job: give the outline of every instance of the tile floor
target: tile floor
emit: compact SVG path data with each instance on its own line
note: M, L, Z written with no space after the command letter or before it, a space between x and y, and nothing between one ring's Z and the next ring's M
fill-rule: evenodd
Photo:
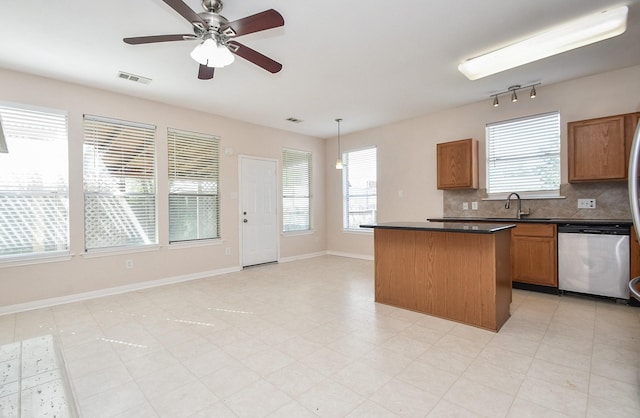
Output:
M0 345L51 333L59 340L81 415L86 418L209 417L560 417L640 417L640 308L569 296L557 296L514 290L511 318L498 334L373 302L373 261L324 256L306 260L250 268L237 273L0 317Z

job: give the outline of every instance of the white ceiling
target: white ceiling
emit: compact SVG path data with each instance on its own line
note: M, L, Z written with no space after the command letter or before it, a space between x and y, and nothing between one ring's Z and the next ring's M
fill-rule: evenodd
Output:
M111 0L107 1L59 0L46 2L33 0L0 1L0 67L68 81L203 111L257 124L319 137L336 136L336 117L344 118L340 129L345 134L485 99L490 104L489 96L512 85L542 82L543 86L574 78L640 64L640 0L509 0L395 0L334 0L312 1L290 0L226 0L222 14L231 21L272 8L280 12L286 21L284 27L240 37L239 41L283 64L283 71L273 75L239 58L231 66L217 70L213 80L197 80L198 64L188 56L197 40L133 46L122 42L123 37L166 34L191 33L191 25L161 0ZM564 21L624 4L630 6L627 32L617 37L476 81L470 81L457 71L457 65L465 59L487 52ZM148 86L120 79L117 71L124 71L153 79ZM184 0L196 13L203 10L198 0ZM289 116L304 120L298 124L285 121Z

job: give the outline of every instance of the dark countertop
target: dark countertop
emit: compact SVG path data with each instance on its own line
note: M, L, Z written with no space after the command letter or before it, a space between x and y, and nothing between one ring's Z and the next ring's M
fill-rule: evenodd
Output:
M484 234L492 234L503 230L510 229L516 226L514 223L510 224L495 224L482 222L480 223L468 223L457 220L453 222L389 222L370 225L360 225L361 228L370 228L410 230L445 232L479 233Z
M478 217L444 217L442 218L428 218L427 220L431 222L462 222L466 223L473 222L491 222L526 223L533 223L556 224L560 225L565 224L598 225L632 225L632 219L584 219L550 218L534 218L524 217L521 219L510 218Z

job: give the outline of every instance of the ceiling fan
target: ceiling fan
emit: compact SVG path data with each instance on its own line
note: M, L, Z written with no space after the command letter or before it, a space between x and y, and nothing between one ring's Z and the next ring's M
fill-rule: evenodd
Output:
M202 40L191 53L192 58L200 63L198 78L204 80L213 79L215 68L223 67L234 61L233 53L272 73L277 73L282 69L282 65L268 57L232 39L233 38L277 27L284 26L284 19L277 11L271 9L231 22L219 14L223 7L222 0L201 0L205 12L197 13L181 0L162 0L193 25L194 34L183 34L161 35L123 38L124 43L134 45L172 41L195 40Z

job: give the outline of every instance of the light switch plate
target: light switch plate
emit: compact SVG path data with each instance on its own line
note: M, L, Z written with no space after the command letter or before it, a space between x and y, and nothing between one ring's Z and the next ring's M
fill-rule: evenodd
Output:
M578 208L581 209L595 209L596 207L596 199L578 199Z
M470 203L472 203L472 210L478 210L478 203L479 202L475 201Z
M469 209L468 202L463 202L462 207L463 210L467 210Z

